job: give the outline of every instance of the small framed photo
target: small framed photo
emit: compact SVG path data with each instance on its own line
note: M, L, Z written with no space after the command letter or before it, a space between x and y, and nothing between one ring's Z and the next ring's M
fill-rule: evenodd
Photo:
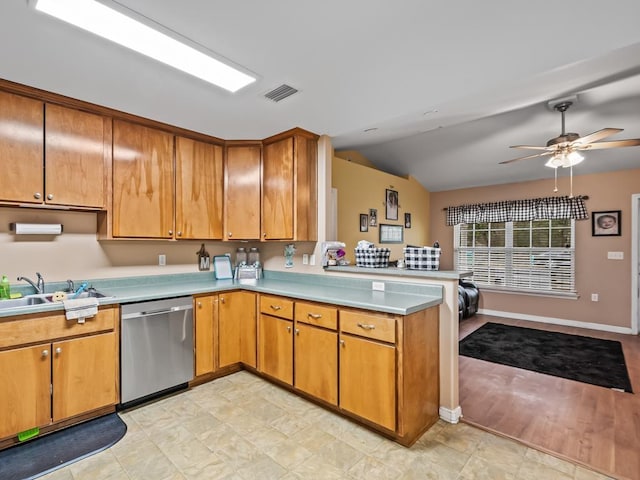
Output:
M410 229L411 227L411 214L409 213L405 213L404 216L404 226L406 229Z
M379 243L403 243L403 225L392 225L380 224L379 239Z
M377 209L370 209L369 212L369 226L373 227L377 226Z
M368 231L369 219L367 214L360 214L360 232L366 232Z
M386 220L398 220L398 204L399 206L398 197L398 192L390 189L386 189L385 216Z
M621 236L621 210L615 210L613 211L608 211L592 212L592 236Z

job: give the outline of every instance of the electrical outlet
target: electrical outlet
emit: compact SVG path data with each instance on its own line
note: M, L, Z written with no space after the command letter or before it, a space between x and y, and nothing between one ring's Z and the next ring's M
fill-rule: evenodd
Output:
M599 300L599 294L597 293L592 293L591 296L591 301L594 302L598 302Z
M381 291L385 291L385 283L383 282L372 281L372 290Z
M309 263L309 254L303 254L303 259L302 261L303 265L308 265Z
M164 254L159 254L158 257L158 265L161 266L165 266L166 264L166 255Z
M316 256L315 254L311 254L309 257L309 265L314 266L316 265Z

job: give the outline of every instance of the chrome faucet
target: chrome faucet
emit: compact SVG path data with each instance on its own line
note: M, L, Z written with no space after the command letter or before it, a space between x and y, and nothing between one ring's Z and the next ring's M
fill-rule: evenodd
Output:
M36 272L37 278L37 283L33 282L32 280L26 277L21 276L17 277L18 282L23 280L30 284L36 291L36 293L41 294L43 294L45 289L45 285L44 280L42 276L39 272Z
M72 293L75 292L75 288L73 280L69 279L65 281L67 282L67 288L66 292L68 293Z

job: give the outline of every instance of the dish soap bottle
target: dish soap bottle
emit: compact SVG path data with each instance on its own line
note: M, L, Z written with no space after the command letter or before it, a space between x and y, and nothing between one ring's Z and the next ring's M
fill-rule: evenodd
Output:
M0 299L9 299L10 297L10 286L9 281L6 275L2 275L2 279L0 282Z

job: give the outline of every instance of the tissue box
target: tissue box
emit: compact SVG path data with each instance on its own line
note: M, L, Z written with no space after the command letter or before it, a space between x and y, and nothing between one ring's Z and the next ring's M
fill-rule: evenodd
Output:
M404 252L405 264L407 269L426 270L439 270L439 260L441 252L441 248L425 247L405 247Z
M357 267L379 268L384 268L388 267L389 258L391 251L387 248L355 248L356 264Z

